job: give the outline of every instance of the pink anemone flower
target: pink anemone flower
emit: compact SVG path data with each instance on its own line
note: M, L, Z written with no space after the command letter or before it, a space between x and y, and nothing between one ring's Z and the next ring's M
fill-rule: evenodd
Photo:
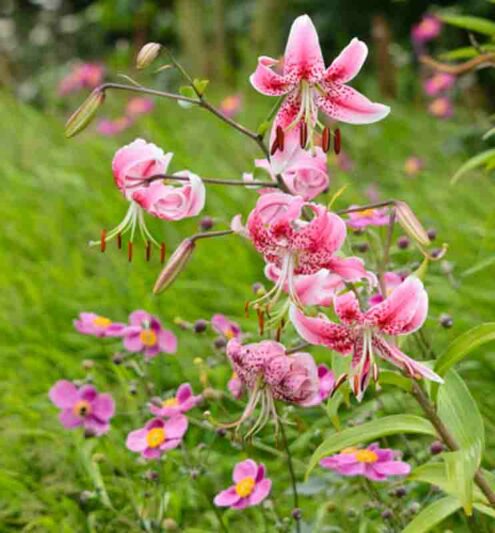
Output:
M220 103L219 110L226 116L230 118L234 117L241 111L242 107L242 95L238 94L233 94L235 95L230 95L224 98Z
M441 93L446 91L452 87L455 84L456 78L454 75L442 72L438 72L424 82L424 89L426 93L430 96L436 96Z
M441 119L445 119L450 118L453 114L453 106L451 100L447 97L443 96L434 99L429 105L428 108L429 113L434 116Z
M390 217L387 209L372 208L360 211L352 212L348 214L347 225L353 229L358 230L362 230L369 226L381 226L389 224L390 220ZM358 207L351 204L350 208Z
M221 314L214 314L211 319L211 325L215 332L221 335L228 340L235 338L239 339L241 336L241 329L239 325L235 322L228 319L225 315Z
M343 355L352 354L351 372L349 377L350 385L357 399L361 401L372 375L375 381L378 379L378 367L375 361L375 356L379 356L402 370L415 379L424 378L443 383L442 379L427 366L412 359L405 354L391 341L385 336L397 336L409 334L419 329L426 319L428 307L428 297L422 283L418 278L410 276L383 301L362 312L356 296L352 291L335 298L334 309L341 322L336 324L323 315L316 317L305 316L296 306L292 305L290 311L290 318L300 336L308 342L312 344L325 346Z
M328 174L327 163L327 157L320 147L315 148L314 153L304 150L299 147L295 149L290 158L288 158L283 166L278 172L281 175L284 182L292 194L300 196L305 200L308 201L313 199L328 188L330 181ZM259 159L254 161L256 167L266 170L273 181L276 182L276 173L273 169L271 163L265 159ZM253 180L253 174L244 174L244 180L248 183ZM273 192L270 188L258 190L263 194Z
M234 485L216 495L214 500L214 504L219 507L229 507L239 510L259 504L268 496L271 490L272 483L270 479L265 477L266 473L264 464L257 465L257 463L250 458L237 464L234 469L233 474Z
M412 27L411 33L411 37L414 43L415 44L420 46L434 39L440 35L442 28L442 21L437 17L430 14L425 14L420 22Z
M114 416L115 410L115 406L114 401L111 395L107 393L98 393L95 387L88 385L84 385L79 388L71 382L66 380L59 380L51 388L49 392L49 398L55 406L61 409L59 416L60 421L66 429L72 429L76 427L83 426L88 433L98 436L107 432L110 428L110 419Z
M356 281L367 276L362 261L355 257L341 258L335 255L342 245L346 237L346 227L344 221L337 215L329 212L323 205L305 202L301 197L278 192L262 195L248 217L245 233L259 252L263 255L266 262L280 269L279 279L276 285L259 300L270 300L274 304L286 284L291 299L298 304L297 291L294 283L295 275L305 275L314 274L323 268L339 275L346 281ZM310 221L303 218L303 209L311 213L313 217ZM239 232L238 222L234 220L232 226Z
M170 353L174 353L177 349L177 338L171 331L164 329L159 319L143 310L137 310L130 314L129 319L129 324L123 332L123 342L125 349L131 352L143 352L146 358L150 358L155 357L159 352Z
M406 175L412 177L416 175L423 170L424 166L424 161L420 158L416 156L409 156L404 163L404 171Z
M147 422L144 427L133 431L128 434L126 441L126 447L131 451L140 453L143 458L148 459L159 459L164 452L175 448L181 443L182 439L188 428L188 419L183 415L179 414L165 421L160 418L154 418Z
M378 444L374 443L366 448L362 449L354 447L346 448L339 453L325 458L320 461L320 465L325 468L335 471L341 475L346 476L363 476L373 481L385 481L388 477L395 476L407 476L410 472L411 468L409 464L396 459L401 453L391 449L381 449Z
M129 100L126 106L126 115L131 118L136 118L141 115L146 114L152 111L154 107L154 102L150 98L142 97L134 97Z
M102 83L105 71L102 65L95 63L85 63L74 66L72 70L59 84L58 91L61 96L64 96L72 92L78 91L82 89L93 89Z
M133 122L129 117L121 117L113 120L107 119L101 119L98 123L96 128L98 133L104 136L112 136L120 134L131 126Z
M124 323L115 323L108 318L94 313L83 312L79 314L78 319L74 320L74 326L77 331L82 334L95 336L98 337L121 337L126 326Z
M322 364L317 366L319 385L319 389L318 394L314 397L312 401L306 404L306 406L313 406L318 405L328 399L334 390L336 383L335 377L333 371L329 369L326 365Z
M261 408L258 418L246 436L253 435L263 427L272 416L277 424L278 418L273 400L278 400L302 406L312 405L315 397L319 394L319 383L317 367L311 355L307 353L298 353L287 355L285 347L280 343L273 341L265 341L243 345L236 339L232 339L227 346L227 355L237 376L249 392L249 399L243 414L239 420L224 427L239 426L252 415L260 402Z
M149 403L149 409L152 414L158 417L171 417L180 414L184 414L198 405L203 399L202 395L194 395L191 385L188 383L184 383L179 386L175 396L162 400L158 406L153 403Z
M285 50L282 75L271 68L279 63L275 59L265 56L258 57L258 66L249 81L258 92L271 96L287 95L275 118L273 133L281 126L285 137L284 150L277 150L276 156L289 157L292 151L300 142L300 125L305 122L308 132L308 141L312 147L315 128L321 125L317 119L319 108L332 119L353 124L369 124L380 120L389 114L390 108L382 104L374 103L354 89L347 85L359 72L367 56L368 50L366 44L354 38L327 69L325 66L317 33L312 21L308 15L301 15L293 22Z

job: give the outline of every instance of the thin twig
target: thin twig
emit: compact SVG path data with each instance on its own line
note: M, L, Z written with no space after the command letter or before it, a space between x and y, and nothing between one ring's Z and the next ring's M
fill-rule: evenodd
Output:
M213 231L195 234L190 237L190 240L194 242L197 240L204 239L212 238L229 235L234 233L234 231L232 230L220 230L218 231Z
M201 179L204 183L216 185L235 186L244 186L242 187L258 186L272 188L277 188L280 186L275 182L255 181L247 182L240 180L201 177ZM127 189L130 189L148 184L158 180L169 180L186 182L190 181L190 178L186 176L175 175L171 174L159 174L144 178L137 178L127 177L126 181L135 181L137 182L127 187Z
M286 349L286 354L288 355L299 352L301 350L308 348L312 344L305 342L294 347L287 350Z
M491 66L495 65L495 53L485 53L471 59L463 63L457 64L449 64L440 62L427 55L424 55L419 58L420 62L438 71L454 75L459 75L467 73L482 65Z
M385 201L366 205L336 211L336 214L340 215L364 211L370 209L395 206L397 202L394 200L389 200Z

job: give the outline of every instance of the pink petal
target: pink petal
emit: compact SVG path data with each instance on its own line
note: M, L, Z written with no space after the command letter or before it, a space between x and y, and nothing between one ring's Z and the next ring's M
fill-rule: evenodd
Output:
M161 455L161 450L158 448L146 448L146 449L142 451L141 456L149 460L158 459L159 459Z
M128 332L132 328L127 328L125 335L123 339L123 344L126 350L130 352L138 352L142 350L144 346L140 338L140 330L138 331Z
M177 349L177 339L175 335L171 332L167 330L162 330L158 336L158 341L159 347L162 352L169 353L175 353Z
M164 427L167 439L181 439L186 432L188 427L188 418L182 415L178 415L171 418L164 423Z
M83 419L72 412L72 409L65 409L59 413L59 419L62 424L65 428L70 429L77 427L83 424Z
M92 406L92 414L102 420L105 421L113 417L115 410L115 403L111 395L107 393L99 394Z
M367 57L368 49L365 43L354 37L349 44L344 48L336 59L332 63L325 73L325 80L341 83L346 83L352 80L360 71Z
M171 439L166 438L168 439L159 446L160 451L164 451L168 450L173 449L179 446L181 442L181 438Z
M317 105L331 118L343 122L354 124L368 124L376 122L383 119L389 114L390 110L388 106L378 103L374 103L354 89L346 85L332 84L328 88L327 95L316 97Z
M79 389L78 394L80 399L93 403L97 399L98 395L98 393L96 389L93 385L84 385Z
M357 257L346 257L348 258L333 257L329 262L328 268L334 273L340 276L345 281L356 282L366 278L372 286L377 283L376 276L365 269L363 260Z
M97 436L99 436L109 431L110 427L109 423L101 420L92 416L88 416L83 421L83 425L86 430L92 433Z
M268 496L271 490L272 485L272 481L266 478L256 484L253 491L249 497L249 505L252 506L259 504L262 501Z
M240 496L236 493L235 487L231 487L222 491L214 497L214 504L219 507L229 507L236 503L240 500Z
M147 312L143 310L136 310L129 315L129 323L134 326L139 326L141 329L143 322L150 322L152 318L152 315L151 315Z
M382 462L377 462L373 464L373 468L377 473L388 476L404 476L409 474L411 470L410 465L404 462L400 461L386 461Z
M109 327L105 329L105 336L110 337L118 337L122 336L127 326L126 324L120 323L112 323Z
M292 82L297 82L301 79L306 79L310 81L319 81L324 71L324 63L316 29L313 23L308 15L301 15L293 22L288 39L284 55L284 75Z
M126 440L126 447L130 450L136 452L141 452L143 451L148 447L146 438L148 433L148 429L144 428L140 429L136 430L129 433Z
M76 386L71 382L67 380L60 380L55 383L51 388L49 392L49 397L53 404L58 407L63 409L67 409L71 408L78 400L78 390Z
M179 386L177 390L176 397L180 405L181 404L185 402L189 399L190 399L193 394L192 388L190 384L188 383L184 383Z
M347 354L351 352L353 348L353 342L350 332L347 327L339 324L335 324L323 316L316 318L305 316L295 305L291 305L290 312L290 319L300 336L309 343L328 347L343 354Z
M247 477L251 477L254 479L256 479L258 468L256 462L251 459L246 460L241 462L236 465L233 472L233 481L236 483L240 482L243 479Z
M287 93L291 88L286 79L275 72L271 67L277 63L277 61L266 56L260 56L258 59L258 64L256 69L249 79L253 87L259 92L265 95L272 96L279 96Z
M257 482L259 482L264 479L266 473L266 469L264 464L259 464L258 467L257 474L255 480Z
M362 321L363 316L360 309L360 305L356 295L352 290L334 299L334 308L337 315L344 324L351 324Z

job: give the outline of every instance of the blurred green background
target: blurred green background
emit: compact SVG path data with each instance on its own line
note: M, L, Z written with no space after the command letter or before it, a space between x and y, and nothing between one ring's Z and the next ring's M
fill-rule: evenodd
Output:
M438 242L450 244L446 260L433 264L426 282L432 304L426 330L438 353L463 330L494 317L495 189L492 173L474 172L453 187L449 179L468 157L491 144L480 140L493 112L493 73L488 70L462 77L454 90L454 117L443 121L429 114L420 83L425 74L419 67L410 42L410 29L428 9L493 17L495 6L483 0L465 2L308 0L183 0L158 2L122 0L80 1L46 0L27 1L3 0L0 10L0 166L1 219L0 246L1 380L0 531L138 531L128 491L142 491L131 500L145 506L149 486L142 476L145 470L123 446L124 435L143 421L144 390L129 396L134 377L128 368L115 371L109 359L119 346L76 334L71 323L80 311L94 311L123 322L133 309L142 308L156 314L178 334L180 346L177 356L157 358L150 369L158 393L187 379L199 390L198 370L192 363L194 357L211 358L210 385L223 389L231 372L212 348L213 335L195 336L172 325L178 315L187 322L224 312L254 334L255 324L243 316L244 302L252 297L251 284L262 280L262 261L247 242L235 237L202 242L184 274L168 292L155 298L150 291L160 267L156 258L147 264L139 250L132 265L112 244L105 255L85 244L121 220L126 207L111 178L111 160L116 149L139 136L175 153L172 170L189 168L201 176L235 178L252 169L257 148L200 109L183 110L172 102L160 101L152 112L115 137L101 137L93 127L72 141L64 139L63 122L88 91L61 97L56 87L77 61L98 61L106 66L106 79L118 81L118 72L138 76L133 65L136 52L148 40L160 41L171 48L195 76L211 79L207 96L216 104L230 94L241 93L244 101L237 119L255 130L274 103L251 89L246 76L255 69L257 52L281 56L292 18L306 11L314 18L328 62L355 34L369 43L371 57L354 85L374 99L390 104L393 113L384 122L368 127L342 126L344 149L354 165L344 172L332 160L329 197L342 186L348 185L335 207L366 202L370 185L383 197L407 200L426 227L436 228ZM94 449L82 446L74 434L62 431L46 391L57 378L82 379L86 374L81 361L89 359L96 364L89 372L100 389L113 388L121 409L115 419L116 429L98 445L102 471L121 512L110 517L94 503L83 502L81 491L94 489L93 463L86 458ZM207 500L227 483L230 469L244 452L225 442L217 445L210 476L200 481L207 496L199 497L186 473L171 461L165 463L163 488L170 500L166 514L186 531L213 531L218 527ZM301 506L319 517L321 530L359 531L359 522L348 511L362 508L363 499L333 477L330 484L318 488L319 500L304 492ZM485 417L488 445L485 467L495 467L494 347L480 351L460 368ZM234 214L248 213L257 196L244 190L209 188L204 214L212 216L217 230L226 227ZM375 413L401 412L391 389L379 406L373 400L344 413L344 421L354 423ZM177 223L150 222L172 250L183 237L197 230L198 218ZM448 26L428 50L434 55L470 44L468 32ZM293 448L301 461L308 457L328 427L312 426L312 417L300 421L307 437ZM180 82L176 73L168 70L154 76L139 74L139 80L161 89L176 90ZM239 531L262 530L259 516L250 512L228 519ZM396 268L411 268L421 255L412 249L401 251L394 245L392 259ZM104 114L119 117L129 97L116 93L108 95ZM424 169L416 176L406 176L403 165L410 155L423 159ZM268 454L257 457L269 463L272 475L288 482L286 471ZM448 331L439 326L440 313L450 313L455 325ZM411 444L422 458L427 455L427 442L417 439ZM195 429L187 438L192 449L204 438ZM462 518L454 517L448 525L466 532ZM323 512L321 502L337 502L337 510ZM130 471L139 480L132 490L127 476ZM329 361L329 354L321 350L319 359ZM305 464L298 462L298 473L302 476Z

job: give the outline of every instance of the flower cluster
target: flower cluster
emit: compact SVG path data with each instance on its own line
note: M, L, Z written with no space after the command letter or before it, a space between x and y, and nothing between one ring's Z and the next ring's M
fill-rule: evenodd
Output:
M134 97L129 100L126 107L124 115L115 119L101 119L97 125L97 130L101 135L108 136L113 136L122 132L131 127L140 116L150 113L154 107L154 101L145 97Z

